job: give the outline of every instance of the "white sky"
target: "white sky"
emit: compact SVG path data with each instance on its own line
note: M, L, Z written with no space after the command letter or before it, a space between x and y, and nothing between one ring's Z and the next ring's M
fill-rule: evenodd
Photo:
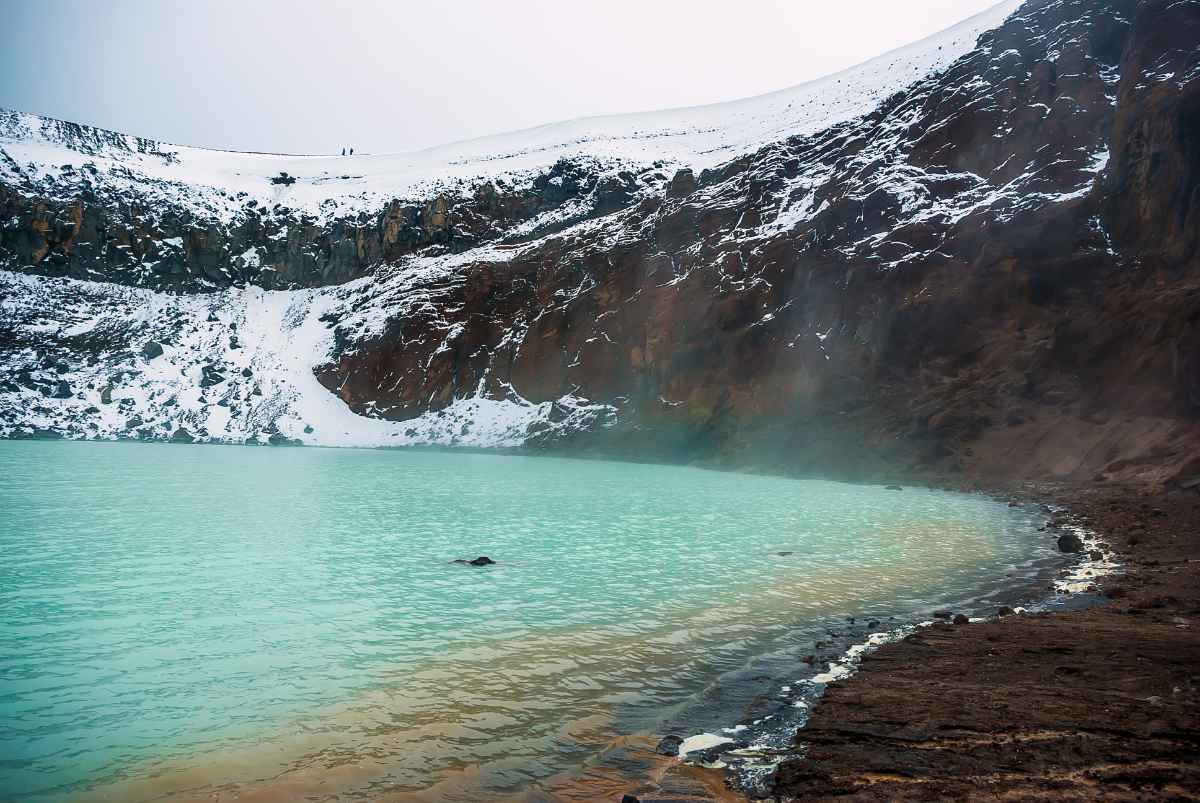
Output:
M322 2L299 0L0 0L0 105L189 145L252 150L329 154L351 144L360 152L402 151L575 117L709 103L764 93L834 72L941 30L994 4L994 0L755 0L740 3L673 0L498 0Z

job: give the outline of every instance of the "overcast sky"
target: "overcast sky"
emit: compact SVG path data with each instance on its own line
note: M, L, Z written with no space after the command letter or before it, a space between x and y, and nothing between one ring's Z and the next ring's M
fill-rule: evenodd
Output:
M184 144L250 150L327 154L350 144L361 152L403 151L575 117L710 103L764 93L828 74L941 30L994 4L994 0L461 0L451 2L263 0L0 0L0 105Z

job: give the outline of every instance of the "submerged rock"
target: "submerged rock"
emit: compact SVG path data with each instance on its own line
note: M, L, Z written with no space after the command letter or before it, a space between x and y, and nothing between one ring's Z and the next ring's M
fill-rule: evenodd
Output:
M453 564L480 566L494 565L497 562L486 556L480 556L469 561L464 559L456 559L450 562Z
M886 485L885 488L886 490L897 491L902 491L904 490L902 486L896 485Z

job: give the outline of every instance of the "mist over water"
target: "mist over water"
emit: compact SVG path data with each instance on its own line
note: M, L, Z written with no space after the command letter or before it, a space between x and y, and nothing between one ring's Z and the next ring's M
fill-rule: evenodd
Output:
M917 611L942 599L960 599L1044 552L1028 515L983 497L609 462L457 453L0 441L0 791L34 800L196 798L234 782L269 799L312 794L372 798L433 788L432 797L463 800L533 790L578 767L615 739L654 733L665 711L692 701L721 670L779 646L796 627L832 614ZM481 569L449 562L480 555L499 561Z

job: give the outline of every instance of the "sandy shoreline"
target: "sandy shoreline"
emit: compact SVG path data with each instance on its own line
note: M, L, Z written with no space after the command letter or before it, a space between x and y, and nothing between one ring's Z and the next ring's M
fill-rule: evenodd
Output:
M1200 495L1188 492L1157 496L1138 488L1024 488L1007 495L1061 504L1070 511L1071 522L1096 533L1117 555L1123 572L1096 580L1105 602L1076 610L1003 617L965 625L934 625L863 657L854 676L829 686L762 793L780 800L861 799L1200 799L1200 558L1193 551L1200 521ZM672 794L669 782L642 791L641 800L685 799Z

